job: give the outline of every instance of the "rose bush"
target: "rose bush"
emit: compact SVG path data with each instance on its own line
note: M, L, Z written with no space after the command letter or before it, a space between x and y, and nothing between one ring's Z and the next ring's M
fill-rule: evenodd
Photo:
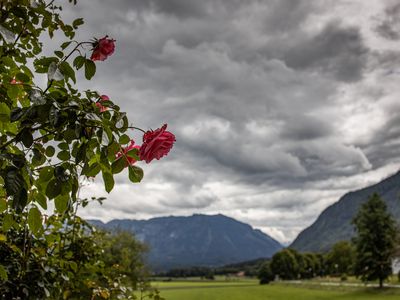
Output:
M107 96L88 90L81 92L73 85L77 83L76 71L83 71L87 80L92 79L96 72L96 61L103 61L115 52L115 41L106 36L93 42L74 40L75 32L84 21L79 18L68 24L62 21L60 14L61 7L53 1L42 1L19 0L15 1L0 1L0 246L3 252L0 256L0 296L6 290L13 295L10 299L41 299L45 297L55 299L68 299L70 295L62 293L68 282L75 287L80 285L88 287L93 294L90 299L109 299L114 285L113 278L102 288L101 281L91 284L90 279L96 272L81 274L78 266L80 261L88 258L86 253L67 248L78 240L77 209L79 202L79 191L82 180L100 175L103 179L105 190L110 193L114 186L114 175L128 167L128 175L131 182L141 182L144 171L133 163L141 159L137 146L132 143L128 134L131 127L126 113ZM168 153L175 140L173 134L166 131L164 127L144 134L144 161L149 162L154 158L158 159ZM47 33L51 39L57 30L67 38L50 56L44 56L42 34ZM35 82L39 74L47 75L47 84L43 87ZM85 268L96 270L101 260L89 260ZM88 53L87 45L93 45L92 54ZM54 208L53 212L48 209L49 202ZM79 257L72 257L73 253L79 253ZM51 268L46 266L47 261L51 263ZM42 214L47 209L48 217ZM117 157L119 152L125 159Z

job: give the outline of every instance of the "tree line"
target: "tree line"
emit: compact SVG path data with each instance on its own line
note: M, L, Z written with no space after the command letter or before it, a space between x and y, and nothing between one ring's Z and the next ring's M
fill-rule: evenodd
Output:
M258 276L262 284L269 283L277 278L285 280L302 279L307 279L319 276L340 276L342 280L346 280L348 275L354 275L358 277L363 281L369 281L378 280L380 287L383 287L383 283L392 273L392 260L394 259L398 242L398 238L396 222L388 211L385 202L380 198L378 194L374 194L362 206L352 222L355 227L356 235L351 241L341 241L335 244L329 252L325 254L313 253L300 253L293 249L288 248L280 251L273 256L271 260L264 263L259 270Z

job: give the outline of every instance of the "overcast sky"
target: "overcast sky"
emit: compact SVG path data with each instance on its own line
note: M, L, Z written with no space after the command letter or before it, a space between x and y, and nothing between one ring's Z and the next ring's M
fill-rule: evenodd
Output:
M166 122L178 141L169 156L149 165L138 163L146 171L142 184L130 184L125 173L119 176L114 190L108 195L103 190L101 181L85 187L82 196L107 195L108 199L102 207L93 204L80 212L82 216L106 221L115 218L130 218L139 219L170 215L212 214L221 213L252 225L284 243L292 241L301 230L312 223L324 208L336 201L346 192L372 184L397 171L400 165L400 5L398 1L333 0L329 1L265 0L80 0L77 6L66 9L66 18L83 17L86 22L77 38L83 40L108 35L117 40L115 54L103 62L98 62L98 72L91 82L81 84L82 89L88 87L108 96L124 110L135 125L145 129L155 129Z

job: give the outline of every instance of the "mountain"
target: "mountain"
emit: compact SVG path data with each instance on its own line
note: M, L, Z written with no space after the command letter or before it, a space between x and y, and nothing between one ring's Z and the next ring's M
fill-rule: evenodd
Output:
M282 248L279 242L259 230L255 230L251 226L220 214L216 215L205 215L197 214L189 217L162 217L145 220L113 220L105 224L97 220L88 221L94 225L109 230L123 230L133 232L139 240L144 241L150 248L148 259L150 266L156 271L195 266L217 266L265 257L270 257Z
M378 193L386 203L389 211L396 220L400 223L400 171L392 176L387 178L376 184L359 190L347 193L337 202L325 209L311 226L302 231L290 246L290 247L300 251L324 252L329 250L333 244L341 240L350 240L355 234L354 228L351 222L357 213L362 203L366 202L369 196L374 193Z

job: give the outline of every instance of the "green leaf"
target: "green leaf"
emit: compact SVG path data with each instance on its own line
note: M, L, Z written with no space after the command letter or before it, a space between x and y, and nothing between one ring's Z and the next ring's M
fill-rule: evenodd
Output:
M29 210L28 217L28 224L31 231L35 234L37 234L42 228L42 215L38 208L35 206Z
M69 151L61 151L57 154L57 158L58 158L63 161L66 161L70 159L70 155Z
M105 188L108 193L113 189L114 185L114 180L113 175L107 172L102 172L102 175L105 186Z
M120 135L119 142L121 144L128 144L130 141L131 140L129 136L125 134L121 136Z
M46 188L46 196L50 199L52 199L56 197L60 194L62 189L61 184L58 180L54 179L48 183L48 184Z
M6 270L4 266L2 265L0 265L0 281L7 281L8 279L8 275Z
M129 178L131 182L136 183L140 182L142 179L144 175L144 174L143 170L139 167L135 166L129 166Z
M4 216L2 226L3 232L7 232L14 224L14 220L12 215L8 214L4 214L6 215Z
M63 142L58 144L58 148L62 150L69 150L69 146L68 143Z
M76 82L75 71L73 69L69 64L68 62L64 61L62 62L61 62L59 67L62 72L66 78L71 78L71 79L75 84Z
M46 198L43 194L39 193L35 196L35 201L44 209L46 210L47 208L47 203Z
M86 58L82 56L78 56L74 59L73 63L73 66L78 70L85 64L86 60Z
M62 51L63 50L67 48L71 43L71 41L66 41L68 42L64 42L61 46Z
M75 158L75 163L77 164L84 160L86 155L87 144L85 143L81 145L78 150Z
M16 80L20 81L24 83L26 83L30 82L30 77L24 73L21 73L21 72L16 75Z
M130 157L136 160L137 161L141 160L140 159L139 154L139 149L134 148L132 149L126 153L126 156Z
M116 160L113 162L111 167L112 171L113 174L117 174L121 172L126 166L126 161L124 157L120 157L120 158Z
M99 164L97 163L95 163L90 166L88 166L82 170L82 174L87 176L88 177L94 177L100 172L101 168Z
M17 210L17 213L21 213L27 204L28 202L28 196L27 191L25 188L21 188L23 189L18 190L18 192L13 195L13 198L12 205L15 210Z
M95 75L96 71L96 67L95 63L91 60L90 59L86 59L85 64L85 76L87 80L89 80Z
M57 56L61 59L62 57L63 59L64 53L61 51L56 51L58 50L54 51L54 52L56 55Z
M50 157L54 156L55 152L55 148L54 147L50 145L50 146L47 147L45 151L46 156Z
M79 28L77 27L79 26L83 24L84 24L84 22L82 18L77 18L79 19L75 19L72 24L72 25L74 28L75 29Z
M9 122L10 120L10 110L8 106L4 103L0 103L0 122Z
M67 194L65 195L61 195L55 198L55 206L58 212L59 211L61 213L65 212L67 209L69 205L69 195Z
M48 182L51 178L52 180L53 174L53 168L51 167L45 167L43 168L42 168L39 174L39 181L42 182Z
M7 172L4 180L5 182L5 186L8 196L12 196L16 194L22 189L24 188L25 182L23 177L19 171L20 170L16 169L12 168Z
M29 128L25 128L20 132L18 140L22 141L22 142L26 148L28 148L32 146L33 142L33 136Z
M7 201L4 199L0 199L0 213L4 212L7 208Z

